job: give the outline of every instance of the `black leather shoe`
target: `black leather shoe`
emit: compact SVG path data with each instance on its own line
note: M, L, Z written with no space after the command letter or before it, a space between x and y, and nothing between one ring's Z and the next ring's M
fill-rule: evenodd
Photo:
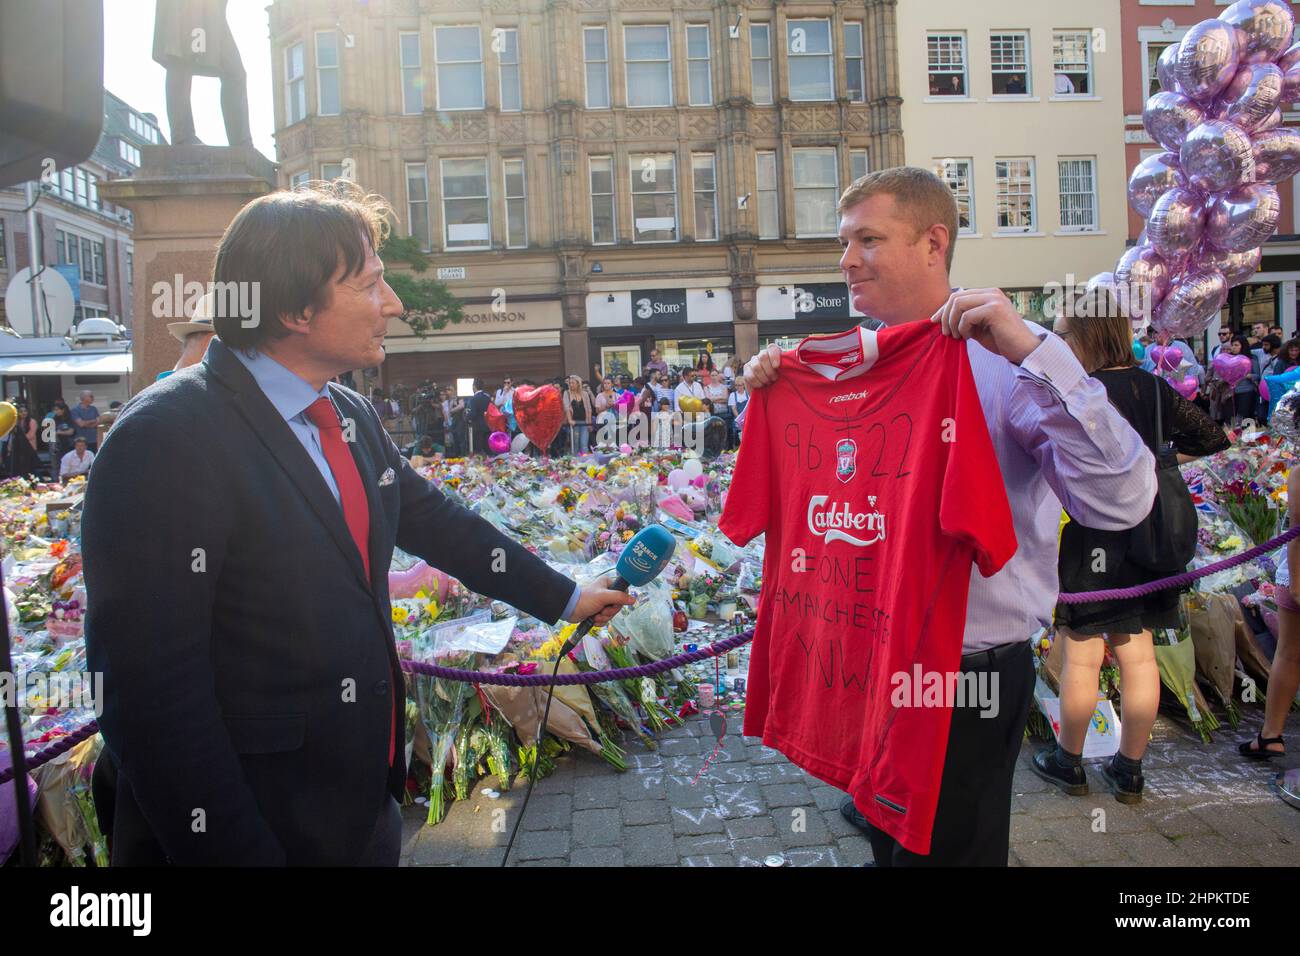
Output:
M1119 802L1127 804L1136 804L1141 802L1144 783L1144 776L1140 773L1132 773L1116 768L1113 759L1103 764L1102 772Z
M846 820L864 833L870 833L870 826L867 820L857 809L851 796L846 795L841 802L840 807L840 811L842 815Z
M1052 783L1069 795L1078 796L1089 794L1089 788L1083 766L1063 766L1056 760L1054 748L1037 753L1032 760L1032 769L1039 777Z

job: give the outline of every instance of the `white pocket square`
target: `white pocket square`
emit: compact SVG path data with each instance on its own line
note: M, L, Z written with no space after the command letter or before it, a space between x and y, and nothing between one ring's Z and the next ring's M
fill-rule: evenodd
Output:
M392 484L395 480L395 471L390 467L385 470L381 476L378 483L379 487L384 487Z

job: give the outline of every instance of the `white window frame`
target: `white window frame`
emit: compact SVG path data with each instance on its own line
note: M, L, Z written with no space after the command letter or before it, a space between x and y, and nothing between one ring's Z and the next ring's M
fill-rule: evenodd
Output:
M140 152L138 148L124 139L119 139L119 157L125 162L138 168L141 164Z
M522 86L521 53L519 43L519 29L515 27L501 27L502 41L502 51L497 53L500 108L500 112L522 112ZM505 93L507 85L506 73L511 67L514 71L514 80L513 85L517 105L507 108ZM514 34L514 62L510 63L504 59L505 51L505 44L504 39L506 34Z
M340 161L336 163L321 163L321 179L328 182L332 182L336 179L344 178L344 163ZM337 175L331 175L329 171L332 168L337 168Z
M424 111L424 89L419 81L422 80L422 52L420 46L420 31L400 31L398 35L399 47L399 72L401 83L402 115L421 115ZM406 46L404 41L412 36L415 40L415 63L406 62ZM412 109L407 97L408 87L408 79L413 72L415 82L411 83L411 89L419 101L418 108Z
M795 97L792 82L790 100L794 102L826 102L833 101L835 97L835 75L834 65L835 49L832 22L829 18L803 17L787 19L786 23L787 27L785 34L787 59L791 61L791 66L788 72L793 76L793 57L809 57L824 58L826 62L828 97ZM825 23L829 50L825 53L796 53L791 51L791 31L804 23Z
M584 80L585 103L587 109L611 109L612 103L609 70L609 42L608 29L605 25L583 26ZM603 105L593 105L592 99L591 70L592 66L603 66L604 84L603 82ZM597 32L601 35L604 52L604 59L587 59L587 35L592 32Z
M843 25L846 77L845 97L851 102L860 103L865 103L865 35L862 21L845 21ZM856 72L861 96L855 99L851 94L851 86L849 79L853 74L854 69L853 64L856 60ZM855 57L849 55L850 46L848 40L848 36L851 31L856 31L857 35L859 55Z
M720 237L720 225L717 198L717 169L716 154L712 152L692 152L691 156L692 194L692 209L694 221L694 237L696 241L717 241ZM699 209L700 198L707 194L712 210L713 236L702 236ZM701 189L697 181L697 160L707 160L713 182L712 189Z
M974 182L974 165L972 157L943 157L933 160L933 171L951 189L958 206L958 236L978 234ZM958 180L949 171L960 167L965 169L965 185L964 196ZM966 201L968 226L962 227L960 212L963 197Z
M648 152L646 153L631 153L628 158L629 184L632 208L633 242L637 244L659 244L681 241L681 222L679 188L679 176L676 164L677 154L670 152ZM637 228L636 199L638 195L668 195L672 198L673 222L672 237L665 239L639 239L640 230ZM642 164L637 161L648 158L655 159L665 157L669 160L673 176L672 188L668 190L661 189L636 191L634 184L642 174Z
M688 106L712 106L713 101L711 30L708 23L687 23L685 27L686 35L686 50ZM705 64L704 77L705 89L703 98L697 97L696 85L693 81L691 66L701 62ZM691 57L691 31L702 31L704 35L705 55L701 57Z
M750 25L750 61L751 101L756 105L772 105L774 101L773 53L772 48L772 24L768 22L755 22ZM755 71L761 69L766 72L767 82L767 99L759 100L755 94L754 81ZM754 55L754 35L756 30L763 30L766 35L766 56L758 57Z
M472 24L440 24L434 27L435 76L437 85L436 98L437 109L442 112L483 110L486 105L486 95L483 53L482 32L478 25ZM456 66L476 63L478 67L479 97L477 105L449 107L443 105L443 84L442 66ZM477 59L468 60L442 60L438 52L438 36L441 31L451 29L472 29L475 33L478 45Z
M305 45L302 40L288 45L284 48L285 103L285 114L286 126L292 125L305 119L307 114L305 87ZM293 52L298 50L298 73L293 73ZM295 97L295 86L297 93Z
M932 101L971 99L970 70L970 62L967 38L965 31L929 31L926 35L926 53L927 75L926 82L927 98ZM952 65L952 60L936 60L931 57L930 40L952 40L957 39L961 57L960 61L963 92L958 94L929 93L930 80L936 73L945 77L955 74L956 70L943 68Z
M341 69L341 45L339 41L339 33L335 30L327 30L314 32L314 48L316 71L317 99L317 116L330 116L341 115L342 109ZM323 108L322 83L328 73L333 73L333 81L336 87L336 97L338 101L338 110L334 112L325 112ZM321 37L333 36L336 64L332 66L321 66L320 60L321 46Z
M849 150L849 157L850 175L851 181L854 181L870 171L869 154L869 150L865 148L855 148ZM855 165L858 157L861 157L861 163L862 171L858 173L855 169Z
M600 155L588 157L588 184L591 203L592 229L591 228L592 245L614 245L618 242L616 188L616 175L615 157L611 155ZM602 201L607 201L610 213L611 237L608 241L601 241L596 239L596 209L597 197L603 197ZM597 193L593 188L594 172L593 165L599 162L608 164L610 191Z
M1003 235L1039 234L1039 222L1036 198L1036 173L1034 157L1018 156L1007 156L1005 157L995 157L994 164L995 175L994 179L995 187L995 233ZM999 163L1022 162L1027 163L1029 187L1028 195L1029 203L1030 223L1028 227L1012 226L1002 226L998 224L999 207L1004 198L1024 194L1003 192L1002 185L1006 180L998 175Z
M74 201L79 205L88 206L88 173L83 167L77 166L74 171L74 186L75 190ZM126 150L133 148L130 144L120 140L121 146Z
M782 238L781 223L781 195L776 150L760 150L755 153L756 231L759 239L778 239ZM769 203L773 214L771 218L775 221L775 231L769 234L763 234L763 213L765 202ZM771 175L771 187L763 188L761 168L764 163L770 165Z
M1054 29L1052 35L1053 85L1052 96L1057 99L1090 99L1096 97L1095 74L1092 53L1092 33L1088 30ZM1060 69L1062 62L1058 57L1057 40L1072 36L1084 38L1083 48L1085 57L1086 75L1088 88L1087 92L1061 93L1056 92L1055 81L1057 76L1067 73L1078 73L1074 70L1068 71Z
M1030 34L1028 30L1021 29L989 31L989 69L991 97L995 99L1026 99L1034 97L1034 88L1032 74L1032 51L1030 45ZM1018 40L1023 42L1023 66L999 67L995 65L994 49L1000 39L1004 41L1009 40ZM1021 73L1024 77L1025 93L998 93L993 82L996 76L1009 76Z
M426 162L406 162L404 166L407 209L407 235L418 238L416 228L417 216L422 216L424 225L424 234L425 241L421 248L425 251L432 250L432 236L429 212L429 186ZM417 178L424 184L424 200L412 198L410 186L413 178ZM413 177L412 173L418 171L418 175Z
M799 232L797 211L800 205L800 192L817 191L830 191L833 197L838 197L840 189L838 178L839 166L838 150L834 147L798 147L791 150L792 162L790 175L793 200L796 211L795 238L824 238L837 236L835 216L832 210L829 230L824 232L813 232L803 233ZM798 155L802 153L829 153L833 159L830 167L834 172L835 181L829 184L801 185L797 182Z
M1065 215L1065 194L1062 166L1067 163L1086 163L1090 171L1090 180L1091 222L1086 225L1066 225L1062 220L1059 227L1061 233L1094 233L1100 230L1097 173L1097 160L1095 156L1058 156L1058 183L1059 219L1063 220ZM1071 193L1071 195L1084 195L1081 193Z
M625 89L627 93L627 107L631 109L641 108L643 109L672 107L675 103L672 62L672 44L671 27L666 24L632 24L623 25ZM631 85L628 73L629 66L633 63L664 63L667 79L667 101L662 103L641 104L634 106L631 102ZM628 54L627 33L628 29L651 29L649 28L662 29L665 35L667 55L666 59L644 59L632 60Z
M501 165L502 173L503 193L505 204L505 229L506 247L510 249L523 249L528 247L527 184L526 164L523 157L504 158ZM522 243L512 243L510 238L512 217L511 210L511 202L518 202L523 221ZM518 195L512 195L510 191L509 167L518 165L519 176L523 191Z
M472 156L468 157L448 157L439 160L440 184L443 208L443 250L470 251L491 249L492 217L490 186L490 171L487 158L483 156ZM470 245L458 240L454 243L450 238L450 229L452 224L447 213L447 205L448 201L472 200L483 201L487 217L486 228L487 242ZM466 162L479 160L483 165L483 179L486 192L481 196L467 196L448 198L445 183L445 167L448 162Z

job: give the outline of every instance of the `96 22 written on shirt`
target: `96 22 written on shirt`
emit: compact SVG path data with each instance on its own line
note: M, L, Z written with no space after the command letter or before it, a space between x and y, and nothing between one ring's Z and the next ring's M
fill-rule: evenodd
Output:
M751 660L744 734L759 737L814 776L851 794L867 819L915 853L928 853L953 703L896 691L926 675L958 673L972 561L985 577L996 573L1016 551L1016 539L1002 478L973 380L965 342L943 336L933 323L917 322L873 332L862 328L838 335L809 337L785 357L777 383L753 393L720 530L738 545L766 532L764 574Z

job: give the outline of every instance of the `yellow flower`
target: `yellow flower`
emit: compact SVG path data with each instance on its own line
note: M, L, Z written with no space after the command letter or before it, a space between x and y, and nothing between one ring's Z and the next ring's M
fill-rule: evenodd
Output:
M398 624L403 624L407 621L408 613L405 608L399 606L392 608L392 615L393 623Z
M630 530L625 530L622 534L622 538L625 542L630 540L633 536L633 532Z
M440 611L437 601L433 600L429 604L425 605L425 610L431 617L436 619Z

